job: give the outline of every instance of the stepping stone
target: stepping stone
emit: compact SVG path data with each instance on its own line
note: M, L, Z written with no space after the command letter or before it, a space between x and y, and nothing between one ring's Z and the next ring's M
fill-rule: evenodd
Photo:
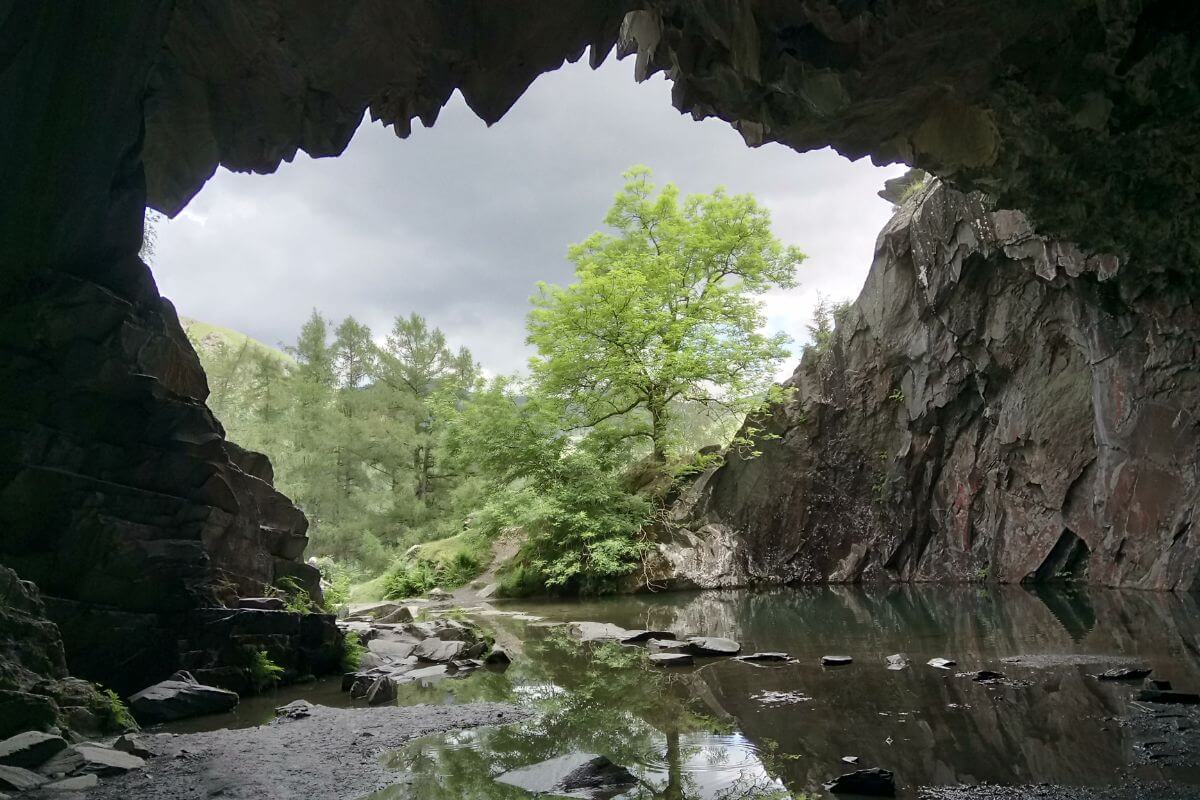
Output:
M689 643L676 640L649 639L646 643L646 648L652 652L673 651L685 651L690 647Z
M635 644L649 641L653 639L660 640L672 640L676 638L673 633L669 631L643 630L628 630L624 638L618 640L623 644Z
M30 769L34 769L66 748L68 744L62 737L38 731L27 731L0 742L0 765Z
M694 655L711 657L728 656L735 656L741 651L741 645L737 642L730 639L718 637L692 637L688 639L687 651Z
M887 665L887 670L898 671L907 668L911 663L909 658L903 654L894 654L886 657Z
M1094 676L1099 680L1106 681L1140 680L1147 677L1152 671L1150 668L1141 667L1124 667L1109 669Z
M662 653L654 653L647 656L648 660L652 665L665 667L672 666L688 666L693 664L694 660L692 655L685 653L672 653L664 652Z
M951 659L936 657L927 661L927 665L938 669L948 670L952 667L957 665L957 662Z
M833 781L825 785L826 790L835 794L850 794L863 796L894 797L896 792L896 787L894 777L891 771L879 768L871 768L841 775Z
M842 655L826 655L821 657L821 661L820 662L822 666L844 666L853 662L853 657Z
M786 662L790 660L789 654L782 652L756 652L751 654L737 656L735 660L751 663L778 662Z

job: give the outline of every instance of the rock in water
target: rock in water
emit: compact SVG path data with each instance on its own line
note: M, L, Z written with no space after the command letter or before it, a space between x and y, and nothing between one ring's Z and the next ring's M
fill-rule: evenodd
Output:
M569 623L570 631L583 641L620 641L629 633L626 629L611 624L586 621Z
M690 637L687 642L687 650L694 655L701 656L735 656L741 651L741 644L731 639L716 637Z
M894 654L886 657L887 665L887 669L895 671L902 670L908 667L910 663L909 658L903 654Z
M0 765L30 769L34 769L68 747L67 743L62 737L37 731L27 731L0 742Z
M892 771L879 768L871 768L841 775L833 781L825 785L826 790L835 794L852 794L864 796L889 797L894 797L896 793L896 787Z
M853 659L852 657L843 655L826 655L821 657L821 665L826 667L831 666L843 666L852 663Z
M1150 668L1140 667L1130 667L1126 668L1116 668L1110 669L1096 675L1095 677L1100 680L1105 681L1138 680L1146 678L1152 671Z
M139 720L150 723L165 722L197 716L228 711L236 707L239 701L238 695L231 691L184 680L167 680L146 688L129 698L130 709Z
M686 642L673 640L649 639L646 643L646 648L651 652L674 651L685 651L691 646Z
M575 753L544 761L531 766L507 772L497 777L496 781L536 794L572 794L580 797L580 791L608 789L635 785L636 779L628 770L614 764L605 756L587 753Z
M627 630L624 637L618 640L623 644L636 644L646 642L650 640L672 640L676 638L673 633L669 631L643 630Z
M501 647L495 647L483 658L483 662L488 665L501 666L505 666L511 663L511 658L505 649Z
M70 775L80 773L89 773L103 775L113 775L144 767L147 763L141 758L128 753L93 744L79 744L67 748L41 766L39 770L43 775Z
M751 654L737 656L736 660L752 663L777 662L785 662L789 660L789 654L782 652L756 652Z
M686 666L694 664L693 656L686 653L676 653L664 652L662 653L654 653L647 656L648 660L652 665L659 666Z
M1005 680L1006 676L1002 673L988 670L981 670L976 672L972 676L972 680L976 682L985 683Z
M957 662L951 659L938 657L930 659L926 664L937 669L949 670L951 667L956 666Z

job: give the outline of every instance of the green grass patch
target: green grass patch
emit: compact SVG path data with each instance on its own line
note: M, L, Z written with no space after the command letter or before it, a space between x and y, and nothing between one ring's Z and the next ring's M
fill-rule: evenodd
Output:
M467 583L483 571L491 557L490 541L484 536L470 531L419 545L411 555L395 562L382 577L383 598L388 599L399 599L423 594L434 588L452 589Z

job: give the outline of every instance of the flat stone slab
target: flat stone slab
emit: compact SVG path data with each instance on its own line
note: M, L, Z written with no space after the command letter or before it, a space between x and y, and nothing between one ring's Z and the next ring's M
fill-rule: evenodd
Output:
M939 657L935 657L926 662L927 665L938 669L948 670L957 665L955 660Z
M569 623L571 633L583 641L620 641L630 632L615 624L583 621Z
M646 643L646 648L652 652L675 651L686 651L690 646L688 642L675 640L650 639Z
M418 644L413 642L396 641L384 638L377 638L367 642L367 647L370 652L380 656L396 659L402 659L412 655L417 648Z
M687 641L688 649L693 655L714 657L721 656L733 656L739 654L742 646L734 640L718 637L690 637Z
M694 659L692 655L687 653L677 653L663 652L661 653L654 653L647 656L649 663L656 666L687 666L694 664Z
M648 630L635 629L626 631L625 637L619 640L623 644L636 644L646 642L653 639L658 640L672 640L676 638L674 634L670 631Z
M497 782L516 787L538 795L545 794L586 798L597 792L636 784L636 778L624 768L613 764L606 756L588 753L575 753L547 760L531 766L506 772L496 778Z
M181 680L167 680L151 686L129 697L129 708L139 720L147 722L164 722L232 710L238 705L239 697L235 692L197 683L193 681Z
M842 655L823 655L820 660L821 665L826 667L833 666L844 666L852 663L854 659L850 656Z
M1142 667L1123 667L1110 669L1100 673L1095 676L1098 680L1107 681L1140 680L1149 676L1152 672L1152 668Z
M43 764L38 770L45 775L88 773L106 775L118 774L147 766L145 760L129 753L93 744L79 744L67 748Z
M9 790L17 792L29 791L43 785L48 779L35 772L19 767L4 765L0 765L0 790Z
M62 737L38 731L27 731L0 742L0 765L30 769L34 769L66 748L68 744Z
M751 663L775 663L786 662L790 660L790 656L784 652L769 652L756 652L751 654L741 655L737 656L735 660Z
M429 662L444 663L459 658L467 647L466 642L450 640L449 641L431 638L421 642L410 652L420 660Z
M96 774L83 775L65 778L43 785L42 791L51 792L75 792L86 791L97 787L99 783L98 778Z

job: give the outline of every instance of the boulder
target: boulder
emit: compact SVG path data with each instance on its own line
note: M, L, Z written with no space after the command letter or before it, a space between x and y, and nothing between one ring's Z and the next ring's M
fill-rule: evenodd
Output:
M93 744L81 744L68 747L40 766L39 771L44 775L71 775L81 773L89 773L103 775L113 775L144 767L146 763L143 759L129 753Z
M463 641L445 641L438 639L426 639L418 644L412 652L420 660L429 662L442 663L450 661L460 657L467 646Z
M452 594L440 588L435 587L426 593L426 597L433 602L444 602L452 599Z
M952 667L957 665L957 662L953 660L940 657L935 657L926 662L927 665L938 669L948 670Z
M826 667L835 666L844 666L853 662L853 658L851 656L841 655L823 655L820 660L821 665Z
M735 656L741 651L741 645L737 642L730 639L718 637L690 637L687 641L687 651L694 655L711 657L722 656Z
M252 598L239 598L235 606L239 609L248 609L278 611L282 611L286 609L286 603L282 598L276 597L256 597Z
M391 624L408 623L413 621L414 615L410 607L406 606L400 606L395 610L385 615L379 617L377 621L382 624Z
M275 709L276 717L291 720L301 719L312 715L313 707L307 700L300 699Z
M377 678L367 690L364 698L369 705L376 705L389 702L395 699L395 684L390 675L384 675Z
M54 700L46 696L20 691L0 690L0 737L5 737L21 731L47 729L57 722L58 708Z
M687 666L694 664L694 659L692 655L687 653L679 653L663 652L661 653L653 653L646 656L650 664L657 666Z
M29 791L43 785L47 779L41 775L24 768L5 765L0 765L0 788L17 792Z
M61 736L35 731L27 731L0 742L0 765L11 766L32 769L36 768L61 751L67 748L68 744Z
M864 796L891 797L896 796L896 785L892 772L881 768L871 768L841 775L831 782L825 785L826 790L834 794L847 794Z
M208 714L225 712L237 707L239 700L238 695L231 691L186 680L166 680L142 690L129 698L129 707L136 718L147 723L165 722Z
M142 758L149 758L157 756L158 752L154 749L147 737L134 734L124 734L114 742L113 749Z
M611 790L634 785L638 780L627 770L614 764L605 756L587 753L575 753L544 761L534 765L506 772L496 778L497 782L516 787L537 795L544 794L578 796L587 796L581 793L602 790Z

